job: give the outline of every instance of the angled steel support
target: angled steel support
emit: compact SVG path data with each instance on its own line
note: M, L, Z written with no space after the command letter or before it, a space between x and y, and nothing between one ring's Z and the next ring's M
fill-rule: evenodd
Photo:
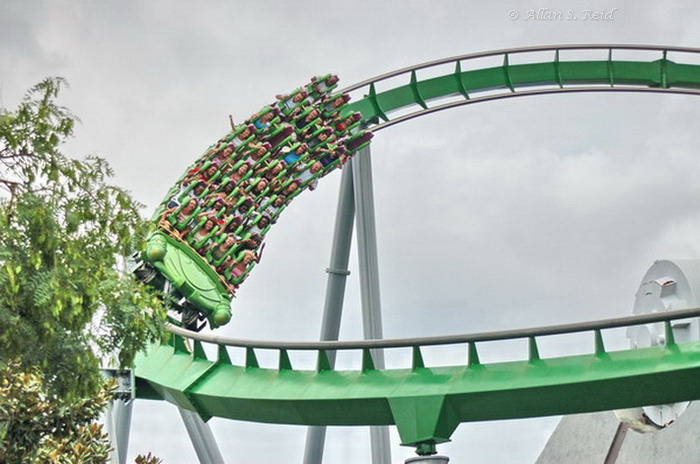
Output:
M179 407L178 409L196 453L199 462L203 464L225 464L225 463L212 432L207 423L204 422L197 413Z
M338 340L347 278L349 274L348 265L352 240L353 224L355 213L355 205L353 181L352 160L342 173L331 254L329 268L325 269L328 274L320 341ZM326 427L322 426L312 426L308 428L303 464L322 464ZM329 360L332 367L335 363L335 352L329 352Z
M111 403L102 415L101 419L111 443L112 448L110 455L110 464L125 464L127 457L134 394L133 385L133 372L130 370L119 370L111 368L101 368L103 378L114 379L117 383L117 388L114 393L114 397Z
M126 464L133 402L132 400L114 399L112 403L102 415L102 421L105 427L106 432L109 437L112 446L112 450L110 454L110 464Z
M321 333L321 340L338 340L346 280L349 273L348 268L354 217L357 225L359 266L363 320L363 330L365 339L378 339L383 337L382 329L378 269L377 247L370 151L367 146L345 168L342 175L330 267L326 270L329 274ZM391 459L388 427L370 427L372 464L389 464ZM304 456L304 464L321 464L325 439L325 427L309 427ZM380 369L384 367L383 353L379 350L373 350L374 365ZM335 364L335 354L331 353L331 365Z
M109 368L101 368L102 376L106 379L114 379L117 383L117 385L112 402L102 414L102 422L112 447L109 460L110 464L126 464L126 454L129 448L129 433L131 430L131 413L134 402L134 375L132 371L128 369L124 370Z
M357 208L356 217L359 266L364 335L364 339L383 339L380 296L377 244L372 179L371 159L369 145L360 151L353 161L353 172L355 203ZM389 445L389 432L386 426L372 426L370 429L372 464L390 464L391 456ZM371 350L375 368L384 369L384 358L382 350Z
M116 437L118 446L117 449L120 464L125 464L127 460L127 456L130 432L130 428L133 404L133 400L129 399L130 400L115 400L114 404L113 415L115 426Z
M350 273L348 269L349 259L352 240L353 224L355 213L355 200L353 194L354 186L352 166L353 160L345 168L342 173L337 213L329 268L326 269L328 276L320 340L338 340L347 278ZM335 361L335 352L330 352L329 357L332 366Z

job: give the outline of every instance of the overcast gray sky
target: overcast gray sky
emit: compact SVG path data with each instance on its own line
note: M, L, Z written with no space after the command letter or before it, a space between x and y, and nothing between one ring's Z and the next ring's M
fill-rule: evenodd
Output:
M629 314L640 279L656 258L698 258L700 233L699 158L700 135L692 122L700 119L698 100L680 96L596 94L523 98L465 107L390 128L380 133L372 143L385 337L445 334L541 325ZM185 167L228 129L228 113L240 121L281 93L305 83L312 74L337 73L344 85L405 66L452 55L503 48L562 43L642 43L697 47L700 43L699 19L696 2L608 1L465 1L212 1L0 1L0 104L12 108L28 87L48 76L65 76L72 85L61 100L84 121L66 151L76 157L96 153L108 159L117 172L115 182L130 189L150 213ZM239 292L232 321L220 333L243 338L312 340L318 337L339 177L338 172L294 202L268 236L264 259ZM533 462L556 423L556 418L460 425L451 443L438 448L457 462ZM228 462L302 462L305 428L212 420L212 426ZM171 464L196 461L173 405L141 402L135 408L130 454L152 451ZM336 464L370 461L366 429L336 428L329 431L325 463ZM617 9L611 21L524 21L527 9ZM353 259L341 339L361 339L357 261ZM393 431L393 462L402 462L413 450L400 447ZM571 346L554 343L550 355ZM522 13L519 20L508 19L510 9ZM496 350L493 359L519 348ZM455 352L439 360L457 359Z

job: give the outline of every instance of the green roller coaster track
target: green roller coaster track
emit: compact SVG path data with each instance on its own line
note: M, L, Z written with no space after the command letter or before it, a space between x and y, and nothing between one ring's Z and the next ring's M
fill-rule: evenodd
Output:
M200 414L203 418L218 417L260 422L311 425L396 425L403 444L416 446L421 454L433 452L435 444L446 441L461 422L567 414L700 399L700 343L675 344L672 321L700 316L698 309L572 325L496 333L404 340L298 343L240 341L190 332L173 326L171 338L136 357L137 397L165 400ZM427 63L379 76L340 91L362 94L345 112L359 111L373 132L425 114L468 104L516 96L599 91L648 92L700 95L700 65L683 61L700 55L700 50L669 47L614 45L570 45L507 50L460 56ZM609 352L604 347L602 330L662 321L666 328L666 346ZM592 331L594 348L589 355L540 358L537 341L540 336ZM481 342L509 339L526 339L529 354L521 360L497 363L480 363L476 346ZM422 357L422 347L457 343L465 346L464 365L445 367L426 367ZM375 369L372 354L375 349L412 348L412 365L403 369ZM344 371L332 369L328 353L339 350L355 350L362 359L362 370ZM318 358L316 370L302 370L292 367L288 351L313 350ZM276 350L279 361L278 368L260 368L256 354L260 350ZM501 66L464 70L474 59L495 56L502 58ZM453 72L420 80L419 76L423 70L452 64ZM576 50L604 54L603 59L580 61L565 57ZM391 78L404 79L407 83L377 92L378 83ZM229 349L245 350L245 363L235 366L230 360ZM648 60L632 61L615 58L622 52L643 54ZM216 344L217 360L208 360L202 343ZM536 60L516 65L515 58L536 54ZM542 52L552 52L548 60L542 60Z

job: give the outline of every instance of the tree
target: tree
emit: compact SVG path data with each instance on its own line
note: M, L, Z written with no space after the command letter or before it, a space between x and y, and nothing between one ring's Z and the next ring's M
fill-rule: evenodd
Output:
M104 463L109 457L109 442L101 427L93 422L110 399L114 384L105 387L98 394L82 400L67 401L57 398L47 390L41 374L37 368L31 368L27 371L23 371L18 363L10 363L0 370L0 444L0 462L13 463L72 463L91 464Z
M59 78L49 78L31 88L16 110L0 109L0 187L4 193L0 197L0 367L15 366L9 371L37 377L54 405L60 410L100 396L105 388L99 372L100 360L115 359L121 367L129 366L137 351L161 335L164 311L158 298L119 269L120 259L141 248L147 224L139 214L140 205L125 191L107 183L113 171L103 159L91 157L81 161L66 156L60 151L64 142L73 135L76 117L55 102L65 81ZM5 419L0 408L0 423Z

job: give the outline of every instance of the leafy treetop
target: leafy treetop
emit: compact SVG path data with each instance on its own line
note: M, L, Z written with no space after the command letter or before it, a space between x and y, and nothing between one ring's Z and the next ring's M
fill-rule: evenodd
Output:
M147 224L139 214L140 205L126 191L106 182L113 173L106 161L95 156L81 161L65 156L60 150L65 140L72 136L77 118L55 101L66 81L50 77L29 90L24 99L15 110L0 109L0 187L4 193L0 194L0 365L18 361L23 369L37 368L54 394L69 400L96 394L100 389L99 363L105 359L117 359L122 367L129 365L137 351L160 335L163 310L159 300L118 268L121 259L141 247Z

